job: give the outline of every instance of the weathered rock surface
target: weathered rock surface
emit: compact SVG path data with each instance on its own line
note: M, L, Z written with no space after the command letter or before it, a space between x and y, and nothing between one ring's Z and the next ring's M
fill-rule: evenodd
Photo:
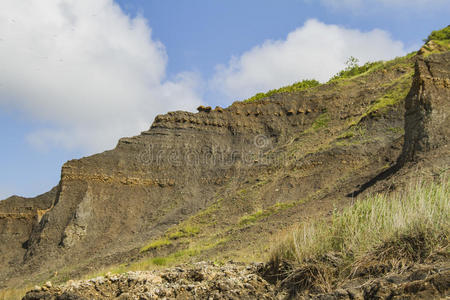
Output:
M412 87L406 99L405 104L406 109L405 118L405 142L401 160L405 161L418 160L427 155L426 153L437 148L448 145L450 137L450 54L448 52L444 54L435 54L431 55L425 59L419 56L416 62L415 69L415 75Z
M9 264L13 265L22 263L24 254L26 250L27 244L34 226L40 222L43 216L53 205L57 196L58 190L55 188L49 192L38 197L30 199L14 196L0 202L0 258L1 266L3 270L7 268Z

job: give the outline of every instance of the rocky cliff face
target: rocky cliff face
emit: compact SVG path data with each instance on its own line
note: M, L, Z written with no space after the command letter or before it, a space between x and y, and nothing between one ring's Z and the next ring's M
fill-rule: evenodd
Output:
M411 90L406 99L405 132L405 144L401 158L402 161L417 160L423 157L429 151L448 145L450 134L450 122L449 118L450 106L450 56L447 51L447 54L436 55L432 55L425 59L422 57L418 57L415 67L415 76Z
M57 196L58 189L56 187L49 192L38 197L30 199L14 196L0 202L0 261L2 261L2 270L6 269L10 266L21 265L33 227L41 221L42 217L52 206Z
M62 169L60 183L53 191L33 199L13 198L0 202L1 264L0 287L18 283L25 273L39 281L63 275L72 276L90 272L101 267L120 262L129 263L158 256L167 256L175 259L188 253L187 257L261 258L267 248L267 241L299 219L326 214L335 207L349 203L351 199L345 196L396 164L397 158L404 164L431 149L446 149L449 135L449 114L450 51L425 58L409 57L382 64L355 78L339 80L301 92L278 94L254 103L236 103L228 108L195 113L174 112L158 116L149 130L136 137L121 139L114 150L66 163ZM164 242L144 253L139 249L153 241Z

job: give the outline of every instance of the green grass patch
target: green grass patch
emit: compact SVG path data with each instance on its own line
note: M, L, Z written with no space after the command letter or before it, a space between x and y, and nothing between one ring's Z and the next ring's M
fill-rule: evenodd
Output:
M337 139L339 140L352 138L353 137L355 136L355 132L351 131L353 130L350 130L350 129L346 131L340 135L339 135Z
M258 210L258 211L252 214L241 217L238 223L238 225L243 226L255 223L260 220L267 217L272 215L282 210L290 208L299 204L303 202L304 201L294 201L296 202L281 203L277 203L274 205L262 210Z
M320 129L328 127L328 124L331 119L328 113L323 113L317 117L311 126L311 127L306 130L305 129L305 133L311 133L320 130Z
M97 272L88 274L82 278L87 279L100 276L104 276L108 273L115 274L119 274L134 271L151 270L160 267L165 267L174 265L182 262L186 262L188 259L199 255L203 252L219 246L228 241L228 237L219 237L216 235L206 241L200 242L194 245L191 245L187 248L179 250L166 256L160 256L144 259L127 264L122 264L109 267Z
M332 77L329 81L330 82L339 81L337 80L352 78L357 76L368 72L374 69L383 65L383 62L379 61L375 62L369 62L361 66L359 66L356 62L349 64L349 66Z
M162 238L154 241L148 244L140 249L140 252L145 252L153 249L157 249L163 247L163 246L167 246L172 244L172 242L166 238Z
M311 79L313 80L304 80L293 84L288 86L282 87L278 89L274 89L269 91L265 93L258 93L252 97L242 101L242 102L247 103L255 102L256 101L266 98L275 94L296 92L304 90L318 86L320 84L317 80Z
M156 257L151 259L152 264L159 266L164 266L168 264L168 262L167 258L161 257Z
M379 111L387 107L395 105L405 99L411 87L411 84L413 73L408 73L400 78L397 83L398 83L395 88L376 100L376 102L372 105L371 105L366 113L366 115Z
M434 41L438 44L442 46L447 49L450 49L450 39L446 39L448 40L442 40Z
M409 92L411 87L413 71L402 76L396 80L391 84L391 88L387 92L387 93L380 97L361 115L354 119L349 122L349 127L355 126L359 124L362 119L370 115L382 114L386 110L391 107L396 105L405 99Z
M388 130L387 131L392 133L395 134L404 134L405 132L403 127L390 127L386 129Z
M168 239L172 240L181 238L186 237L190 237L194 236L200 232L200 231L199 227L191 225L184 225L184 226L177 230L172 232L168 232L167 235Z
M367 139L363 138L366 136L367 132L366 128L363 127L359 125L354 125L356 126L350 126L348 129L338 136L335 142L335 145L341 147L346 147L357 144L364 143Z
M325 257L333 257L334 262L327 266L338 279L344 280L362 268L382 263L393 268L410 263L422 262L431 255L438 253L449 253L450 225L450 190L449 181L444 179L437 183L423 183L419 182L411 185L403 191L390 194L381 194L371 195L340 212L335 211L329 219L313 220L299 224L297 228L273 251L270 263L274 266L282 261L287 262L295 268L302 268L306 266L327 264Z

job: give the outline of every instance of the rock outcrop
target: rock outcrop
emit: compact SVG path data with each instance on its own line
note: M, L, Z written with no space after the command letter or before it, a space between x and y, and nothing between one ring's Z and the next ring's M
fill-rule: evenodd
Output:
M160 299L164 298L171 299L275 299L274 287L257 274L258 265L245 266L233 263L222 266L218 266L211 263L198 263L190 267L184 266L160 271L146 272L131 272L119 275L108 275L85 281L71 281L62 286L54 287L49 283L36 288L25 296L23 300L53 299L64 300L75 299L79 300L90 299Z
M402 162L421 159L429 151L448 145L450 134L450 52L442 54L433 54L425 58L419 56L416 62L415 69L415 75L412 87L405 101L406 110L405 119L405 142L403 152L400 160Z

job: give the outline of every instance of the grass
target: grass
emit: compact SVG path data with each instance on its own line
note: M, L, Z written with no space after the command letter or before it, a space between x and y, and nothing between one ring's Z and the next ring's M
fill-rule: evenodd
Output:
M332 284L330 274L342 281L358 273L363 269L367 270L372 265L384 264L392 270L396 266L418 262L422 262L430 256L439 252L449 256L450 220L450 188L448 180L443 179L439 182L426 184L420 182L413 184L404 191L389 195L385 194L371 195L341 212L334 212L330 218L325 220L314 220L300 224L273 252L269 264L273 266L281 265L280 261L292 266L284 279L288 281L294 278L299 282L306 279L301 277L313 273L317 281L313 282L305 282L300 287L307 288L318 283L325 287Z
M175 240L181 238L194 236L200 232L200 231L199 227L191 225L186 225L177 230L176 228L176 230L172 232L168 232L167 237L171 240Z
M82 278L87 279L101 276L105 276L107 273L114 274L119 274L134 271L139 271L152 270L159 267L166 267L174 265L181 262L187 262L187 259L200 255L203 252L216 247L226 242L228 238L214 236L208 240L196 245L191 245L184 249L179 250L166 256L160 256L144 259L127 264L122 264L109 267L94 273L87 274Z
M387 93L380 97L371 105L368 108L363 114L359 116L355 119L350 121L349 126L350 127L358 125L362 119L368 116L374 116L380 114L388 108L396 105L405 99L408 94L410 90L412 80L413 72L404 75L399 78L391 83Z
M395 134L402 134L402 136L405 132L403 127L390 127L386 129L388 130L387 131L392 133Z
M450 50L450 39L445 40L435 41L435 42L443 47L447 50Z
M375 71L382 69L391 69L395 67L405 66L414 67L414 61L410 59L416 55L418 55L416 51L410 53L405 56L395 58L389 61L383 61L369 62L361 66L356 63L350 64L346 68L335 75L327 82L330 83L343 82L343 84L350 82L345 79L356 79L354 78L365 76Z
M328 123L329 123L331 119L328 113L323 113L317 117L311 126L311 127L306 130L305 129L305 133L312 133L324 128L328 127Z
M327 127L330 120L330 115L329 117L328 113L324 113L320 115L319 115L317 119L316 119L312 125L312 129L316 130Z
M167 238L163 238L156 240L146 245L140 249L140 252L145 252L153 249L157 249L166 246L170 245L173 243Z
M298 82L294 83L294 84L276 89L271 90L265 93L258 93L252 97L242 101L242 102L247 103L253 102L266 98L275 94L283 93L296 92L304 90L318 86L320 84L317 80L311 79L313 80L305 80Z
M274 214L282 210L290 208L303 202L302 200L298 201L297 201L285 203L278 203L263 210L259 210L256 212L252 214L241 217L238 223L238 225L243 226L249 225L255 223L260 220L264 218Z
M383 61L379 61L375 62L369 62L361 66L360 66L355 63L341 71L332 77L329 81L329 82L333 82L342 79L351 78L365 73L375 68L383 65Z
M200 232L200 228L196 226L189 224L183 224L170 228L165 234L165 235L159 239L155 240L144 246L140 250L141 253L167 246L172 245L172 240L177 240L183 238L191 237L196 235Z
M354 138L359 138L358 142L364 142L366 139L361 140L361 138L365 137L367 132L366 128L363 127L359 125L354 125L356 126L351 126L341 134L337 137L335 144L337 146L341 146L343 147L348 146L359 143L354 140Z
M428 42L432 40L435 41L450 40L450 26L448 26L440 30L432 31L432 32L427 38L424 42Z
M440 46L441 47L436 48L428 44L424 45L423 48L428 51L424 56L427 57L432 54L450 50L450 39L445 39L447 40L433 40L434 43Z
M135 270L141 270L152 269L148 268L155 265L160 266L165 266L177 263L189 257L193 257L197 256L203 252L216 247L226 242L228 239L224 238L215 239L214 236L211 240L200 245L193 246L187 247L189 248L179 250L167 256L163 257L156 257L133 264L131 268Z
M394 88L392 89L384 95L377 99L373 105L371 105L365 114L368 115L381 110L387 107L396 105L396 104L405 99L411 87L411 83L413 74L412 72L404 75L397 80L393 84Z

